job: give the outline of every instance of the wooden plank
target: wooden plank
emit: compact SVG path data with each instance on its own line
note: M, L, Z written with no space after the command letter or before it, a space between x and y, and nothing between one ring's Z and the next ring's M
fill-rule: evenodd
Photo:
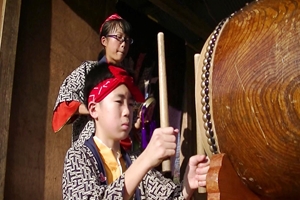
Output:
M186 25L187 28L203 39L205 39L209 36L213 29L204 21L202 20L197 16L189 9L179 4L175 1L171 0L149 0L149 1L168 14L181 23Z
M0 49L1 47L1 41L2 35L3 21L4 12L6 0L0 0Z
M3 25L1 42L0 57L0 89L1 93L0 98L0 122L1 126L0 135L0 200L4 199L4 189L5 181L6 163L9 131L10 117L11 104L13 83L15 64L16 53L17 43L19 24L20 11L21 7L21 0L11 0L9 1L3 0L3 6L6 7L2 9L3 21Z

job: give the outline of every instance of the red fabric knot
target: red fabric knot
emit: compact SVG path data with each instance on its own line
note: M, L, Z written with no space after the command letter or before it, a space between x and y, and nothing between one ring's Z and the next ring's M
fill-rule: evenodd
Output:
M100 34L101 34L103 26L105 23L111 20L120 19L122 19L122 17L115 13L116 14L113 14L106 19L103 23L100 28Z
M104 99L107 95L117 87L122 84L125 84L133 97L137 102L144 102L145 100L143 95L137 86L135 85L132 77L128 75L128 74L124 69L110 65L108 68L110 70L114 77L112 78L107 79L101 82L91 90L88 100L88 103L92 102L96 102L97 103Z

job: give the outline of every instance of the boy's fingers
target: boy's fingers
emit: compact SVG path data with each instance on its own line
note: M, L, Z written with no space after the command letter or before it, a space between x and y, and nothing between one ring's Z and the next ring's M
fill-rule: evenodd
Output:
M180 133L179 132L179 130L177 129L172 128L174 127L166 127L164 128L160 128L161 132L162 133L168 135L172 135Z
M176 149L176 144L172 142L165 142L164 145L166 149Z
M196 177L198 181L206 181L207 174L200 174L202 175L197 175L197 177Z
M197 168L196 170L196 174L201 175L205 174L206 175L209 169L209 166L204 166L206 167Z
M198 181L198 187L205 187L206 185L206 181Z
M190 157L189 161L190 165L197 166L199 165L197 164L205 163L209 162L209 158L207 156L203 155L195 155L191 157Z
M171 156L175 155L176 152L175 149L167 149L165 159L166 159Z
M140 118L138 118L134 125L136 129L139 129L141 126L141 122Z
M176 136L172 135L165 135L163 138L164 142L168 142L175 143L176 141Z

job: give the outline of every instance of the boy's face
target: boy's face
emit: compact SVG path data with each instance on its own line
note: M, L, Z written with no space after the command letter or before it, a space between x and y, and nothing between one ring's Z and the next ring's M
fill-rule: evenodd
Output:
M130 44L127 42L123 41L119 41L118 37L123 39L127 37L120 28L118 28L110 33L109 32L109 36L105 37L102 37L101 41L104 47L105 47L107 62L110 63L118 65L123 61L127 54L129 49Z
M112 139L116 141L119 141L127 137L132 127L133 110L134 100L133 100L130 92L126 86L123 84L116 88L110 93L99 103L95 103L95 110L90 111L91 116L95 119L96 127L96 134L102 134L102 137L106 137L108 139Z

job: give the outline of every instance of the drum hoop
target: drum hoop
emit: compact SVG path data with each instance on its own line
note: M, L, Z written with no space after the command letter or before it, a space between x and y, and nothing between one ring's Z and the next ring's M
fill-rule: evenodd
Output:
M217 137L213 121L213 115L210 104L211 104L212 96L209 88L209 84L212 80L211 76L213 68L213 61L217 42L225 26L228 22L234 15L234 13L223 20L218 24L213 32L207 40L205 44L206 45L206 50L200 53L205 55L202 64L202 71L201 80L202 78L201 87L201 94L202 100L201 98L202 110L202 124L200 133L205 133L209 147L209 151L206 150L207 155L211 156L211 154L216 154L220 153Z

